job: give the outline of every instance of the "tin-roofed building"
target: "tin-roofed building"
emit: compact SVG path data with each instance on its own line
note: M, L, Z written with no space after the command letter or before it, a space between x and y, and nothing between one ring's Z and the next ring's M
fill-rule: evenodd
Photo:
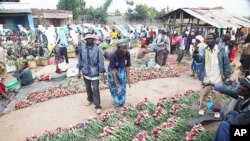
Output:
M16 2L0 2L0 25L2 25L4 29L10 29L15 32L18 31L19 31L19 29L18 25L20 25L25 28L29 28L32 30L34 29L34 25L33 21L32 12L28 4L24 3Z
M35 26L42 25L47 26L52 25L56 27L64 25L71 24L73 23L73 16L72 11L63 10L59 10L41 9L31 9L32 11L34 21L35 25Z

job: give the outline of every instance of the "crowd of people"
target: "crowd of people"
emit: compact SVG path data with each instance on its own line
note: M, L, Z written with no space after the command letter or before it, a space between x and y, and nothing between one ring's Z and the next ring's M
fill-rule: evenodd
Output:
M234 61L236 57L238 49L237 43L228 31L219 38L216 34L210 33L205 37L199 32L195 33L193 30L189 35L185 31L179 35L177 33L171 34L167 29L159 29L157 34L153 29L145 28L140 32L130 30L128 37L122 37L114 28L110 34L111 40L117 40L116 46L117 50L110 52L105 52L99 47L99 43L94 32L89 32L85 34L84 41L78 44L77 55L78 62L77 64L78 72L77 77L82 78L85 84L87 93L87 101L86 106L95 105L96 113L100 115L102 111L100 93L99 89L100 73L104 78L108 77L108 86L116 108L124 105L126 101L126 85L130 86L130 77L131 56L129 51L130 45L130 41L135 39L140 40L141 46L138 52L138 58L141 59L150 52L155 52L155 63L161 66L167 66L168 54L177 54L177 63L181 63L183 56L189 52L192 59L191 68L192 72L192 76L197 76L201 82L201 87L199 105L199 114L204 116L206 106L215 112L215 117L225 119L220 125L215 137L216 141L228 140L229 136L229 124L250 124L248 119L250 112L250 35L249 33L246 37L240 58L240 72L238 80L239 84L236 86L225 90L225 87L221 87L221 83L227 84L232 82L231 77L235 65ZM55 49L56 55L56 71L35 78L39 80L48 81L60 77L65 77L68 69L67 45L63 42L67 39L59 35L55 42L57 45ZM16 71L13 76L24 86L31 85L34 81L31 70L24 63L23 67ZM232 100L233 106L232 112L222 112L221 107L221 93L229 95L238 101ZM214 94L211 105L206 104L206 99L209 93ZM0 87L0 93L7 98L4 85L1 80ZM104 63L105 58L109 60L109 64L106 70Z

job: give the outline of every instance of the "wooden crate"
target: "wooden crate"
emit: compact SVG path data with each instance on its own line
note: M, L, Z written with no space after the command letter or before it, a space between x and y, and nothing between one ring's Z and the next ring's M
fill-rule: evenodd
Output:
M68 57L69 58L75 58L76 56L75 52L69 52L67 53Z
M36 68L37 66L37 65L36 61L28 61L28 67L31 68Z

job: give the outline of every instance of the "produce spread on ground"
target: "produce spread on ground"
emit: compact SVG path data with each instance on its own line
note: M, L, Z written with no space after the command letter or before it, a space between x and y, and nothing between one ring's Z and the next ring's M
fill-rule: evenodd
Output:
M176 141L208 141L212 140L212 133L207 130L201 125L196 125L192 127L188 124L189 119L198 118L198 110L192 107L194 103L199 97L199 92L189 90L182 94L177 94L171 97L166 97L160 98L157 104L151 103L149 99L145 98L142 101L135 105L127 104L118 111L110 111L105 113L99 117L90 117L86 123L80 123L74 126L67 128L58 127L55 131L45 131L44 134L39 136L35 135L26 138L27 141L67 141L71 140L76 141L87 141L91 140L110 141Z
M131 68L131 73L130 80L132 84L134 84L140 81L144 81L147 80L160 78L175 77L179 77L181 73L182 73L189 70L189 66L186 64L176 64L175 60L173 56L169 57L168 61L168 65L167 67L155 68L150 68L145 66L147 60L153 58L153 55L149 55L144 58L139 60L135 57L137 56L133 56L132 61L133 66ZM18 101L15 105L14 108L16 110L30 106L35 103L37 103L47 101L51 99L62 97L69 95L82 93L86 92L86 90L84 84L81 80L76 79L72 79L59 86L55 87L49 87L47 90L43 91L30 91L26 99ZM101 82L100 86L100 90L103 90L108 89L108 85Z

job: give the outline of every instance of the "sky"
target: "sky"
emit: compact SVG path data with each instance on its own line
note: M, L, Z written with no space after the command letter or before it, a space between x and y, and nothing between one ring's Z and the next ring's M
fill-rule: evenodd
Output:
M208 7L223 6L225 10L226 10L230 13L236 16L241 16L249 17L250 15L250 0L132 0L137 4L147 4L148 6L152 6L159 10L168 6L169 8L174 10L174 9L186 7L194 8L199 7ZM56 9L56 6L59 0L21 0L21 2L29 3L31 8L41 8L52 9ZM125 13L128 7L126 3L126 0L113 0L113 1L108 11L109 12L113 12L118 9L119 10L123 13ZM91 6L95 7L99 6L104 3L105 0L85 0L87 6L93 5Z

